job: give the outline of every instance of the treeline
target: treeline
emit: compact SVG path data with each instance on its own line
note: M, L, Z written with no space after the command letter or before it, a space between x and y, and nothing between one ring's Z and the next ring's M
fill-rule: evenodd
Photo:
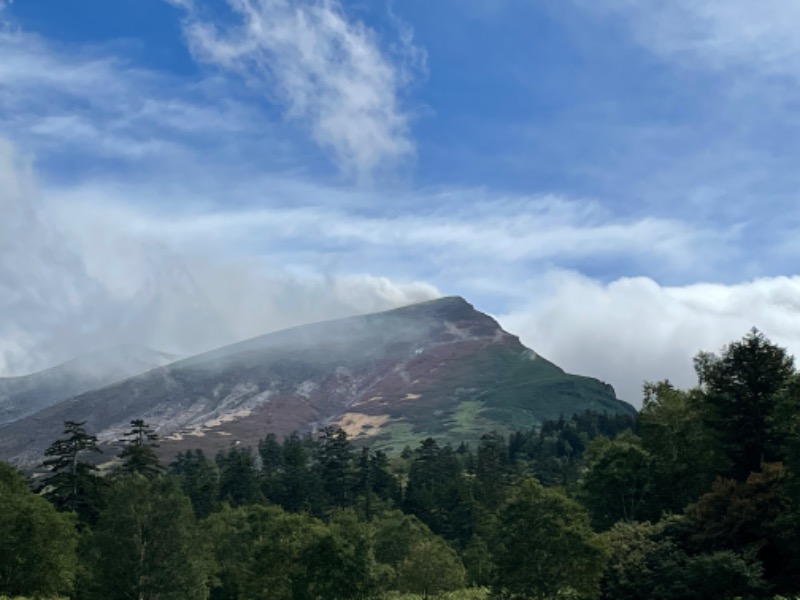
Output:
M0 594L48 597L63 593L79 599L250 599L323 600L385 598L402 593L428 598L448 591L472 589L475 598L696 599L770 598L800 593L800 377L788 353L755 330L717 354L700 353L694 361L700 384L682 391L665 382L644 385L644 405L637 418L587 412L506 436L488 432L475 447L441 445L431 438L395 457L353 445L342 430L326 429L314 436L265 437L255 449L234 446L212 458L197 450L179 454L169 466L160 465L155 450L158 440L145 422L134 421L111 472L101 475L88 459L98 446L80 423L66 423L65 435L47 450L47 476L32 485L8 465L0 465Z

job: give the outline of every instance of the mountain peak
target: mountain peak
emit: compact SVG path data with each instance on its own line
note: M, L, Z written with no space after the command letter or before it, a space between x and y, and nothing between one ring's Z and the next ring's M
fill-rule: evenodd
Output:
M432 435L450 443L475 442L488 430L508 432L533 426L546 419L583 411L632 412L632 408L617 400L611 387L593 379L570 375L522 345L518 338L503 331L497 322L460 297L452 296L378 313L312 324L265 335L180 361L72 399L5 427L0 438L0 458L36 462L47 444L56 438L65 419L83 421L102 440L118 440L131 419L140 418L154 426L162 437L162 450L167 454L199 447L213 453L236 442L252 446L267 434L288 435L294 431L311 432L328 425L341 427L352 437L379 449L396 450Z

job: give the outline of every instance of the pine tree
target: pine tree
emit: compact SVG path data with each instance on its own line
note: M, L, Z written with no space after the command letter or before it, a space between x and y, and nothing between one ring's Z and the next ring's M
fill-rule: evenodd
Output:
M700 353L695 359L695 367L703 392L703 408L707 425L716 433L720 447L730 461L731 467L728 474L740 481L744 481L750 473L760 470L761 463L779 460L780 440L775 439L779 430L774 427L775 412L794 373L793 359L785 349L774 344L757 330L753 330L741 340L726 347L720 356L709 353Z
M261 499L259 488L258 473L255 456L250 448L235 446L224 452L217 453L216 461L220 472L219 481L219 494L220 500L230 503L233 507L255 503Z
M148 477L155 477L163 473L163 468L155 452L154 448L160 447L157 443L158 436L141 418L130 421L131 430L119 441L125 445L118 457L122 462L117 472L127 474L138 473Z
M84 453L102 453L97 446L97 437L88 434L84 428L85 422L64 421L64 438L56 440L45 452L46 459L41 464L53 473L45 481L40 489L45 497L59 510L76 512L81 522L93 522L99 509L100 495L103 484L94 465L81 459Z
M204 518L218 509L219 474L215 466L205 455L201 449L178 453L174 462L170 464L170 472L178 477L183 491L190 500L197 518Z
M351 505L353 500L353 490L356 484L352 466L353 462L353 457L349 441L346 432L340 429L329 427L323 430L317 453L317 467L326 503L330 506L339 508Z

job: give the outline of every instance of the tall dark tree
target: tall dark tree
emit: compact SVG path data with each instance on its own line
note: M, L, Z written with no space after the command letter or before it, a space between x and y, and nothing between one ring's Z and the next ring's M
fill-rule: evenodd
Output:
M154 477L163 473L163 468L154 450L159 446L157 442L158 436L150 426L141 419L135 419L130 422L131 428L120 441L124 446L118 457L123 462L117 471L127 474L138 473L147 477Z
M307 444L297 434L292 434L284 440L282 447L284 466L282 481L282 494L280 503L287 511L298 512L308 508L313 491L316 486L312 479L310 460L311 453Z
M385 452L378 450L379 451L370 452L369 457L370 481L372 489L376 496L382 500L396 502L400 502L400 486L396 477L391 471L389 457Z
M474 504L471 494L471 490L464 476L458 457L450 446L439 447L435 440L428 438L422 442L415 452L415 457L410 467L404 502L405 510L416 516L434 532L448 539L465 544L472 535L472 511Z
M267 500L275 503L279 503L283 494L283 477L284 463L282 446L275 435L271 433L258 443L258 454L261 466L261 490Z
M219 452L216 459L219 470L219 499L235 506L255 503L261 499L259 487L259 476L256 464L256 459L250 447L233 446L226 452Z
M82 459L85 454L102 452L97 446L97 436L88 434L84 428L85 422L65 421L64 426L65 437L57 440L46 449L43 464L52 474L46 478L41 488L44 496L59 510L76 512L81 522L93 522L100 507L103 482L97 474L96 466Z
M316 456L316 465L324 496L324 501L329 507L341 508L351 505L354 501L355 475L353 467L353 453L345 430L330 427L323 429L321 438L318 442Z
M497 509L504 499L510 476L510 466L508 445L504 436L496 432L490 432L482 436L478 445L477 458L475 466L475 474L477 482L477 489L476 496L479 501L491 510Z
M214 512L218 508L219 474L216 467L205 455L201 449L178 453L174 462L170 464L170 472L177 475L183 491L190 500L197 518L203 518Z
M695 367L704 395L705 420L718 437L720 447L731 462L729 474L742 482L752 472L758 471L762 463L778 460L780 450L780 440L775 439L779 430L773 426L773 417L782 393L794 374L793 358L782 348L774 344L754 328L741 340L726 347L720 355L701 353L695 358Z

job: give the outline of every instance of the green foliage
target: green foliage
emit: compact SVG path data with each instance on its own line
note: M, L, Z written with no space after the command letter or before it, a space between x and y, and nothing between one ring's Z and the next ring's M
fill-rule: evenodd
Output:
M712 433L703 422L701 407L702 396L698 390L684 391L676 389L668 381L644 384L644 402L640 417L642 446L651 456L650 464L652 493L650 498L651 514L657 516L663 511L678 512L708 489L716 473L721 470L720 457L715 453Z
M41 487L44 496L59 510L76 512L81 522L88 523L94 522L101 505L103 482L97 475L97 468L92 464L81 459L85 453L100 453L96 436L89 435L84 428L85 422L66 421L64 432L66 437L55 441L45 452L45 456L50 457L43 461L43 466L51 472Z
M464 476L458 457L449 445L441 449L434 439L429 438L423 442L417 450L410 466L404 501L404 510L415 515L435 533L443 536L447 539L466 543L472 535L473 515L474 504L470 487Z
M411 548L408 556L399 564L397 569L399 590L417 594L427 599L432 595L436 596L442 592L450 591L463 588L465 581L465 570L456 552L440 538L431 537L417 543Z
M377 561L390 566L394 569L409 556L414 546L428 539L433 535L429 528L415 517L396 510L386 512L373 520L372 524L373 528L374 552Z
M72 515L60 513L47 501L30 492L23 477L10 466L0 462L0 594L51 597L71 591L77 568L76 552L77 536Z
M51 447L45 491L60 508L80 513L79 567L75 566L73 515L62 515L28 491L14 470L0 471L0 592L63 593L75 582L75 600L107 598L250 600L353 600L431 597L470 600L494 598L512 600L539 598L702 600L721 598L762 599L775 594L796 595L800 587L800 378L787 354L755 331L717 355L699 354L696 364L702 387L684 392L665 382L646 384L643 409L637 421L626 414L587 412L542 423L511 434L485 433L479 440L471 426L510 415L487 415L480 398L470 397L463 442L453 447L428 437L396 458L366 447L354 448L344 431L326 428L317 436L265 437L257 451L234 445L211 462L199 451L180 453L170 466L171 480L161 475L151 447L156 437L143 421L133 421L123 465L104 495L93 467L82 456L96 447L80 423L67 423L67 436ZM508 400L494 411L516 410L528 390L514 388L532 368L552 373L551 385L570 386L548 362L517 357L493 393ZM456 419L456 413L429 415L421 404L419 418ZM421 433L407 422L409 441Z
M641 598L656 600L715 600L719 598L748 598L761 597L765 589L760 564L749 557L729 550L691 555L684 551L679 542L670 536L668 530L663 524L635 523L619 523L606 534L611 553L602 581L602 599L607 600L637 600Z
M534 598L543 600L565 594L572 594L582 598L596 598L599 593L599 585L606 558L606 550L602 538L591 530L587 513L580 505L557 490L545 488L532 478L522 482L500 514L500 525L495 542L494 561L496 566L495 591L499 597L513 599Z
M587 453L587 471L583 484L582 497L591 514L593 523L599 530L607 529L619 520L628 521L637 520L648 515L649 508L648 497L651 486L651 461L649 453L642 448L640 439L632 435L627 435L611 440L601 437L593 441Z
M170 464L170 473L177 476L183 491L191 501L196 518L204 518L219 508L219 474L215 465L209 461L201 450L196 450L178 454L174 462Z
M190 502L173 481L163 478L147 478L139 473L117 479L111 491L107 506L100 515L91 539L91 553L88 559L92 575L90 597L105 600L126 600L130 598L145 600L190 600L206 598L206 559L203 545L198 543L199 538Z
M437 600L489 600L490 594L488 588L470 588L451 592L445 592L436 596ZM415 594L408 594L397 592L390 592L382 596L382 600L418 600L419 596Z
M322 523L306 515L285 513L281 508L255 505L236 508L227 507L208 518L205 528L206 534L212 547L216 566L216 583L212 590L212 598L223 599L246 598L268 598L276 600L291 600L308 598L309 590L316 583L316 579L309 576L309 562L313 548L320 549L327 532Z
M135 419L130 422L131 428L120 441L124 446L118 457L122 461L116 472L123 474L140 474L146 477L155 477L163 473L163 468L155 452L155 448L159 447L157 443L158 437L148 424L141 419Z
M252 504L261 498L259 482L255 456L251 448L235 446L231 448L226 452L220 451L216 457L216 463L219 470L219 493L220 499L234 506Z
M467 583L472 586L482 587L490 585L493 580L496 567L493 561L490 549L488 544L481 536L476 534L470 541L465 548L462 554L462 559L467 572Z
M371 530L367 524L359 521L354 511L345 510L335 513L328 524L327 530L307 547L301 555L306 568L305 581L308 598L321 598L333 600L347 600L373 597L378 585L376 566L372 547Z
M729 475L743 481L751 472L760 470L761 462L781 460L781 440L777 439L780 430L775 427L775 416L782 394L794 375L793 360L786 350L773 344L761 333L754 329L741 340L726 347L720 355L701 353L695 358L695 366L703 392L703 409L706 422L716 435L721 449L730 461Z

